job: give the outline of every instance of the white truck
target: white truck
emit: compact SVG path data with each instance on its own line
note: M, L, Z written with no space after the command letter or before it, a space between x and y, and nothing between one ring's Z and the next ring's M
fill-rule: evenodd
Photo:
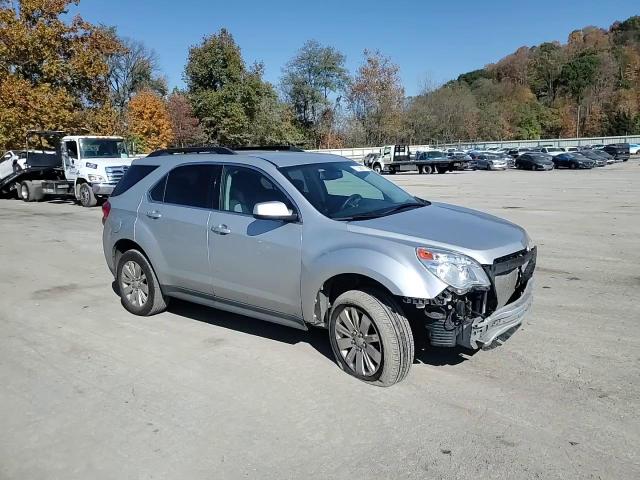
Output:
M113 136L69 136L59 131L30 131L27 136L26 156L23 161L15 161L9 175L0 179L0 196L16 196L28 202L43 200L48 195L74 197L83 207L91 207L97 205L99 199L109 196L134 159L128 154L123 137ZM40 151L29 148L29 140L35 136L40 137ZM46 139L55 148L55 154L44 151L42 139Z
M387 145L382 148L381 153L373 153L366 156L363 161L364 165L379 173L385 173L394 174L400 172L413 171L417 171L422 174L430 174L436 172L441 174L458 169L462 169L467 162L465 161L447 157L444 152L437 150L431 150L424 152L416 152L416 154L411 152L408 145Z

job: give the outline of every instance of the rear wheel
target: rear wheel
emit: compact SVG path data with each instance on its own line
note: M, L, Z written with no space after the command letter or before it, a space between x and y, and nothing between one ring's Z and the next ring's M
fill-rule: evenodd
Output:
M20 197L23 201L28 202L41 201L44 197L44 195L41 184L33 181L25 180L20 185Z
M437 171L439 174L443 174L447 173L448 169L445 167L437 167Z
M414 340L409 323L398 304L388 295L382 292L371 290L352 290L344 293L335 300L332 308L329 325L330 342L339 367L349 374L365 382L380 386L390 386L401 381L406 377L414 358Z
M166 309L167 301L163 295L156 275L146 257L136 250L129 250L120 257L117 265L116 278L122 305L130 312L136 315L145 316L154 315Z
M396 172L396 171L395 167L389 167L389 174L395 174Z
M78 191L78 198L80 202L83 207L93 207L97 205L97 200L93 191L91 187L88 183L84 183L79 186Z
M427 165L423 166L423 173L426 174L431 174L433 173L433 169L431 165Z

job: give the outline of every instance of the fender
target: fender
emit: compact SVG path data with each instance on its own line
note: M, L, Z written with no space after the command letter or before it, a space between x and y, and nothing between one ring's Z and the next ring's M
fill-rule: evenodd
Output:
M415 265L405 263L400 259L386 253L369 248L359 247L354 247L336 250L316 257L308 263L303 263L301 286L303 316L306 322L313 322L315 301L318 293L325 282L336 275L353 273L368 277L378 282L387 288L393 295L416 298L433 298L448 286L425 269L416 258Z

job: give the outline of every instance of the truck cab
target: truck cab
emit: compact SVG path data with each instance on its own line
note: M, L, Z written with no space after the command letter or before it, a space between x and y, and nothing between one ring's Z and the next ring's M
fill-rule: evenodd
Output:
M398 162L407 162L411 160L411 153L408 145L387 145L381 148L380 154L370 154L365 157L364 161L364 165L372 169L377 173L381 173L388 170L391 174L404 169L401 166ZM396 167L391 167L392 163L396 163ZM409 170L408 166L404 166L405 169Z
M123 138L115 136L65 136L60 141L60 152L66 180L73 183L73 192L83 206L95 206L98 198L109 196L130 165L132 160L129 155Z

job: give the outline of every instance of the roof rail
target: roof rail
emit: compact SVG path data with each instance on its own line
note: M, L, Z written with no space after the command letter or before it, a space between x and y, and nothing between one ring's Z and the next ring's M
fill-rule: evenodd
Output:
M200 147L173 148L157 150L146 156L149 157L155 157L171 155L178 154L227 154L232 155L236 153L227 147L213 146L202 146Z
M304 150L298 147L290 145L268 145L266 146L252 146L232 147L233 150L238 151L281 151L300 152L304 152Z

